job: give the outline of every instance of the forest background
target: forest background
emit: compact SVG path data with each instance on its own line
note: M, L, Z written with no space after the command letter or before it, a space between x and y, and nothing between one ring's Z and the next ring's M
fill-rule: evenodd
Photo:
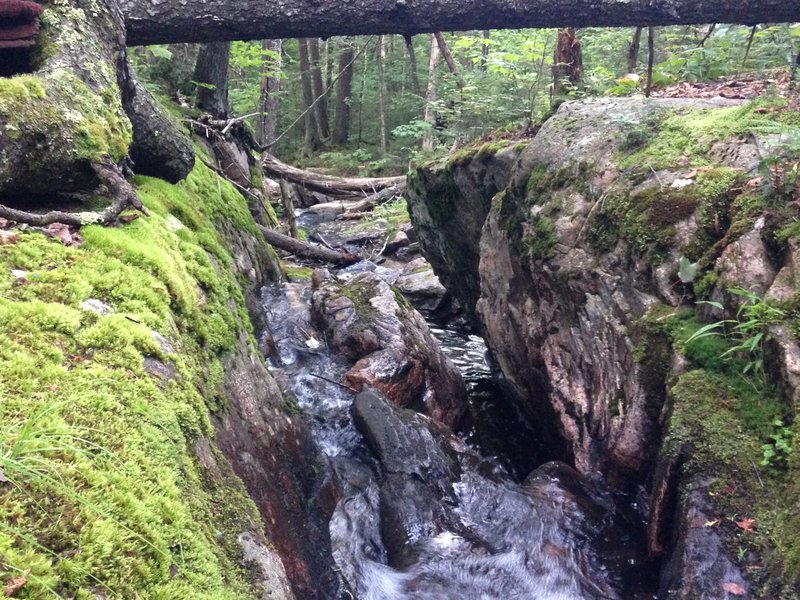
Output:
M748 97L750 80L773 82L795 76L800 58L800 25L712 25L651 28L606 28L481 31L453 34L420 35L410 38L394 35L382 36L154 46L131 49L134 64L153 93L184 107L182 117L190 118L206 111L219 118L244 117L259 142L285 161L347 175L373 176L403 172L412 164L436 157L478 138L502 136L534 126L563 99L615 95L654 93L680 82L694 83L727 78L723 95Z

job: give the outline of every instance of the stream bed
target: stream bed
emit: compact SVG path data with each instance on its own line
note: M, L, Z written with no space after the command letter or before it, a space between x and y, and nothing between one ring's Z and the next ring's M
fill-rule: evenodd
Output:
M649 598L642 576L643 523L637 521L627 499L614 494L599 481L590 481L563 463L533 464L530 433L495 383L481 338L433 325L431 331L465 378L470 392L470 424L454 437L421 415L393 406L381 393L367 389L357 393L339 383L353 362L332 349L311 316L311 281L277 284L264 290L262 297L272 351L269 366L283 390L309 418L315 440L328 459L340 498L330 520L331 550L342 580L340 597L368 600L435 599L520 599L563 600Z

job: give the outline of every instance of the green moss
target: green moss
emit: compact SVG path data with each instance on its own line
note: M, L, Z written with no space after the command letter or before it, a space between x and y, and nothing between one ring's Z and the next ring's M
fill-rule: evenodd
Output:
M668 455L681 445L689 447L692 458L683 469L689 473L697 471L712 479L710 492L715 516L724 532L730 556L736 556L737 549L744 548L763 559L744 565L759 588L757 597L784 597L781 591L795 589L800 566L796 559L800 555L799 524L797 517L797 496L788 496L784 477L758 465L761 459L763 438L752 422L752 413L743 409L742 389L731 385L731 377L699 368L682 374L670 391L672 408L663 449ZM736 522L748 518L754 518L755 530L747 534L736 526Z
M709 264L717 257L716 250L723 242L727 243L744 233L764 207L763 202L742 190L747 176L743 171L724 167L706 169L697 175L694 183L679 189L654 184L634 193L619 186L610 193L591 217L590 241L599 250L605 252L611 250L619 240L625 241L634 253L647 256L650 263L661 263L675 246L676 225L697 213L699 227L690 244L677 250L691 260Z
M624 134L620 147L621 152L620 167L624 169L631 168L642 170L675 168L684 159L692 166L703 166L711 163L707 153L712 143L729 140L752 133L778 133L782 130L781 114L791 114L787 101L779 98L767 98L728 108L699 109L680 109L659 115L652 116L641 125L634 126Z
M559 239L554 224L549 218L537 215L528 220L525 226L525 230L522 241L525 246L528 258L532 260L545 260L551 258L553 254L553 250Z
M313 274L313 269L307 267L295 266L284 266L283 269L284 273L289 280L295 280L310 279Z
M591 164L585 162L579 162L558 169L554 169L541 165L534 165L526 185L526 196L529 203L534 204L541 204L547 201L553 193L569 187L584 195L590 195L589 180L592 170Z
M66 247L37 233L22 232L18 243L0 247L0 466L12 484L0 485L0 585L5 585L22 570L31 568L30 580L18 594L19 598L94 598L96 591L115 598L244 598L256 596L241 568L235 536L259 518L240 481L218 456L221 472L213 476L198 465L191 448L213 434L208 411L225 400L218 396L223 374L221 355L235 343L239 330L249 328L240 289L230 271L232 260L216 227L246 226L247 204L224 180L218 185L209 170L199 163L187 181L177 186L146 178L137 179L138 193L153 214L117 228L86 227L82 231L85 241L80 248ZM164 381L144 370L145 359L160 361L174 368L175 377ZM80 306L90 297L111 305L114 312L103 317ZM27 270L23 286L9 274L11 269Z
M7 114L12 108L35 99L43 99L45 96L45 91L41 81L36 77L28 75L22 75L9 78L0 78L0 113Z

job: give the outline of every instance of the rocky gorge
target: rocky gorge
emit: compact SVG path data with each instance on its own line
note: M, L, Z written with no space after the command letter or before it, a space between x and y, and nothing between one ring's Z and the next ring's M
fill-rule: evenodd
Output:
M409 209L422 249L449 291L463 304L486 341L517 403L547 440L551 459L567 461L589 478L604 477L613 487L642 495L638 506L648 524L648 557L661 565L659 598L797 597L795 457L788 453L781 464L763 459L778 431L792 438L798 380L796 306L796 203L783 175L796 168L797 111L785 99L769 99L746 104L717 99L603 100L563 104L529 142L492 142L470 148L437 163L417 168L409 177ZM753 346L728 350L736 343L724 336L690 338L707 322L725 320L737 331L744 327ZM764 375L747 380L746 374L764 368Z
M282 263L258 232L269 206L244 197L203 163L213 161L204 148L188 180L175 184L140 176L135 189L153 214L111 229L93 225L72 233L0 228L0 262L8 273L0 288L0 391L4 421L0 478L0 548L4 563L30 569L17 597L163 597L431 599L462 598L620 599L673 598L796 598L800 559L796 455L792 453L800 362L797 334L797 108L784 98L768 98L745 104L721 100L646 100L629 98L566 103L530 138L481 143L414 170L407 179L412 230L393 217L375 235L362 229L341 243L378 240L370 260L332 271ZM339 228L315 222L308 235L334 240ZM424 259L408 246L418 239Z

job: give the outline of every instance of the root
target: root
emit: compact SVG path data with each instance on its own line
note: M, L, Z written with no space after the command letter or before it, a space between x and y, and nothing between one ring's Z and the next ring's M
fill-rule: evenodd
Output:
M107 224L113 222L126 208L133 207L146 216L150 214L141 202L133 188L123 176L121 169L108 158L100 162L96 163L92 166L98 178L105 187L112 198L112 203L102 211L82 212L68 212L55 210L44 213L37 213L16 209L0 204L0 217L20 223L41 227L56 223L77 227L90 224Z

